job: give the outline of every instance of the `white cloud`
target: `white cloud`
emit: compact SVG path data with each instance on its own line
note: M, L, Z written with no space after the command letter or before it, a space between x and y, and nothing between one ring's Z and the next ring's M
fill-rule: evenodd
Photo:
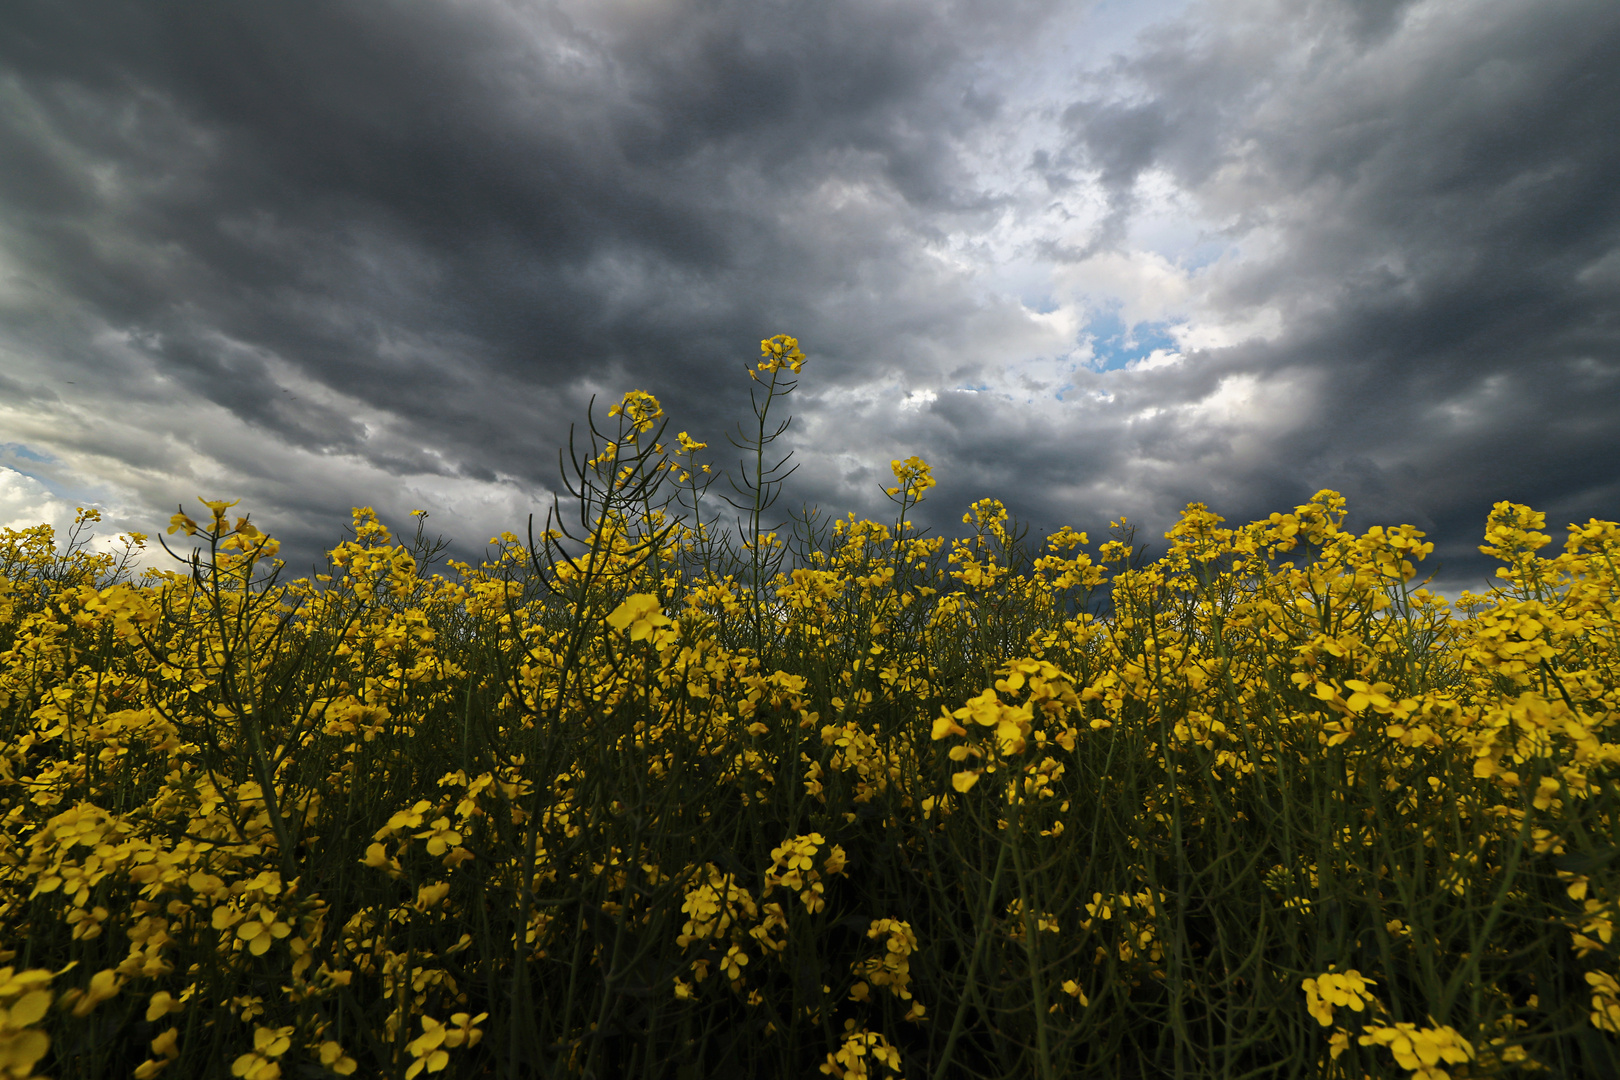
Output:
M47 486L35 478L4 466L0 466L0 528L22 530L42 524L50 524L60 536L73 520L75 508L56 496Z

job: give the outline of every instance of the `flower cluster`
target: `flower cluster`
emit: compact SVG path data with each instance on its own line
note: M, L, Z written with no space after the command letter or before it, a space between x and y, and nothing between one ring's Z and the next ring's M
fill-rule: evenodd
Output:
M286 580L274 540L225 499L169 521L179 569L137 574L146 538L93 550L86 510L73 529L0 532L0 1077L430 1075L799 1075L941 1075L1155 1075L1190 1061L1214 1075L1362 1075L1394 1066L1420 1080L1535 1069L1608 1076L1620 1068L1620 865L1612 856L1620 805L1620 524L1572 524L1558 550L1537 511L1502 502L1487 520L1484 550L1504 564L1494 589L1449 603L1417 578L1432 543L1408 525L1352 531L1335 492L1243 525L1191 504L1149 560L1123 520L1101 544L1068 527L1030 544L1006 502L974 502L957 537L924 537L905 517L935 480L920 457L894 462L896 518L759 522L780 482L765 470L735 485L738 533L706 499L705 444L684 431L665 448L658 400L632 390L572 464L581 511L436 572L442 552L422 531L402 539L364 508L314 578ZM762 461L768 408L802 370L800 343L782 334L764 341L754 376Z
M832 845L817 867L817 855L828 843L821 833L811 833L790 839L772 851L772 863L764 877L766 893L782 886L795 892L808 913L814 914L825 908L826 877L844 873L847 857L843 849L836 844Z
M757 365L758 372L775 373L786 367L794 374L800 374L805 358L797 339L788 335L780 334L760 342L762 360Z
M609 409L609 417L623 416L629 428L624 438L634 441L641 435L652 431L663 416L662 407L654 396L644 391L633 390L626 393L620 402Z
M914 455L903 461L896 459L891 462L891 469L897 482L896 486L885 489L889 497L902 497L907 501L913 503L921 500L925 493L936 485L930 466L920 458Z

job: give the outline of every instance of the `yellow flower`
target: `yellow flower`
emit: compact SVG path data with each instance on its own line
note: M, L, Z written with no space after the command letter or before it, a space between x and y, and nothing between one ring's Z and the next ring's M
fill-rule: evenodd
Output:
M150 1044L151 1050L155 1053L168 1058L179 1057L179 1030L175 1027L171 1027L153 1039Z
M1595 971L1585 973L1585 979L1593 989L1591 1004L1593 1010L1590 1014L1591 1023L1600 1030L1620 1034L1620 982L1608 973Z
M0 969L0 1076L23 1078L32 1075L33 1066L49 1051L51 1040L47 1033L34 1027L44 1018L51 1004L52 996L47 988L52 978L51 972L39 969L20 971L7 967Z
M620 403L609 410L609 416L623 415L633 428L627 436L632 442L641 434L651 431L663 415L661 405L653 395L639 390L631 390L625 394Z
M93 976L89 985L85 990L71 990L63 994L63 1003L74 1002L72 1012L75 1017L85 1017L102 1002L118 995L124 983L111 968L99 972Z
M838 1078L858 1078L864 1080L872 1075L866 1058L896 1073L901 1072L901 1060L898 1050L891 1045L881 1033L868 1031L858 1025L853 1018L845 1021L844 1042L838 1050L827 1055L827 1060L819 1067L822 1073Z
M169 991L158 991L151 996L145 1017L149 1023L155 1022L166 1015L183 1011L185 1007L183 1002L175 1000Z
M288 937L291 931L290 925L281 919L278 913L260 904L254 915L244 920L236 930L237 937L248 944L249 952L255 956L261 956L268 952L274 940Z
M233 1062L231 1072L233 1076L246 1080L279 1080L281 1073L279 1064L256 1053L249 1052L241 1055Z
M416 1059L406 1070L406 1080L412 1080L422 1072L441 1072L449 1065L448 1050L465 1045L469 1047L478 1044L483 1034L473 1026L488 1017L484 1012L473 1018L466 1013L453 1014L448 1026L428 1016L420 1017L424 1033L407 1045L407 1051Z
M1339 974L1330 964L1329 971L1315 978L1307 978L1300 984L1307 997L1307 1009L1321 1026L1332 1026L1334 1007L1346 1007L1355 1012L1362 1012L1373 996L1367 987L1375 984L1373 980L1365 979L1355 968Z
M463 841L462 833L451 828L448 817L440 817L433 821L429 831L413 834L414 839L427 839L426 848L429 854L436 857L444 855L450 848L460 846Z
M749 961L749 957L734 943L720 962L720 970L728 979L734 982L741 978L741 967L746 965Z
M902 461L897 459L891 461L891 469L897 481L897 486L886 488L886 493L893 498L903 493L910 501L919 501L927 491L937 485L931 474L931 467L919 457L914 455Z
M1369 1026L1358 1039L1359 1044L1365 1046L1377 1045L1389 1048L1400 1067L1414 1071L1415 1077L1421 1080L1445 1080L1446 1072L1435 1067L1440 1063L1456 1064L1474 1060L1474 1047L1454 1029L1448 1026L1417 1029L1415 1024L1402 1022L1391 1026Z
M319 1050L319 1060L324 1067L341 1076L352 1075L357 1069L357 1062L346 1054L342 1046L338 1042L329 1040L321 1043Z
M607 618L608 624L616 630L623 631L628 628L631 640L638 641L646 639L659 628L670 626L672 621L660 611L657 597L650 594L633 594L622 603Z
M260 1027L255 1030L255 1051L267 1057L279 1057L290 1048L290 1038L294 1031L293 1027L286 1027L274 1029Z
M761 360L757 366L759 371L768 372L778 372L785 366L796 374L801 371L805 356L800 349L797 339L787 335L780 334L761 342Z
M291 1038L295 1029L291 1026L273 1029L262 1027L255 1028L254 1051L242 1054L233 1062L232 1075L246 1080L276 1080L281 1076L280 1065L274 1060L287 1052L291 1045Z

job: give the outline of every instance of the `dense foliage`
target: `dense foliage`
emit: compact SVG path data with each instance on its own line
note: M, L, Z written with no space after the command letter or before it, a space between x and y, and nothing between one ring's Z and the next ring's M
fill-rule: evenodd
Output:
M447 564L422 532L402 543L367 509L313 580L283 581L274 540L215 500L199 521L177 513L169 533L199 545L181 570L133 574L144 538L127 537L122 558L85 545L93 511L61 545L46 526L0 539L0 1077L557 1076L630 1077L1488 1076L1543 1068L1559 1076L1615 1075L1620 1027L1616 762L1620 525L1571 526L1564 552L1546 558L1542 515L1504 502L1489 517L1485 550L1503 560L1499 589L1449 605L1414 582L1428 544L1410 527L1348 532L1335 494L1236 529L1190 505L1158 561L1143 562L1124 533L1096 547L1068 528L1033 546L992 499L973 505L960 540L922 536L907 516L933 483L923 461L895 461L895 521L765 521L786 472L771 415L803 361L793 340L766 341L742 474L725 494L735 528L720 529L700 444L684 433L666 447L658 402L632 392L571 462L572 507L537 534L499 536L481 565Z

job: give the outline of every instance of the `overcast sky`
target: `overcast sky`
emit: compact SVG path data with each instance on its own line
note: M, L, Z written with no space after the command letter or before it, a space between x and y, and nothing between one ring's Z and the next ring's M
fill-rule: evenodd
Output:
M1489 568L1474 549L1493 501L1527 501L1561 524L1620 515L1620 10L1614 0L1213 0L454 0L240 3L9 0L0 27L0 525L24 526L99 504L113 527L160 531L178 502L238 496L304 571L360 504L402 527L417 507L467 555L543 503L556 480L556 451L594 393L607 402L636 387L659 396L678 428L717 446L746 408L745 365L771 333L798 335L808 355L791 436L803 466L787 498L877 515L890 458L919 454L936 468L931 520L947 529L973 498L999 496L1040 532L1130 516L1154 540L1188 500L1244 522L1333 487L1348 495L1356 524L1408 522L1431 532L1444 583L1480 586Z

